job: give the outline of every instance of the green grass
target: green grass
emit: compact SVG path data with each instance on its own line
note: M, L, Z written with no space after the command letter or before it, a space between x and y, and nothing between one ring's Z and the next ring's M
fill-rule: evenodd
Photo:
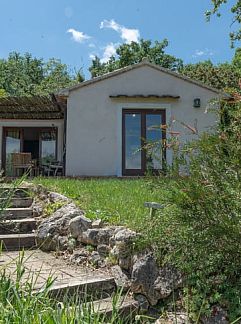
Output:
M168 186L170 186L170 180L169 182L162 180L163 185L160 187L160 178L157 188L153 184L153 179L151 182L149 178L133 179L89 179L81 180L71 179L37 178L33 182L46 186L49 189L63 194L71 198L86 212L86 216L92 219L100 218L111 224L124 225L128 226L134 229L139 229L143 223L145 216L149 214L149 210L144 207L144 202L149 201L162 202L168 196Z

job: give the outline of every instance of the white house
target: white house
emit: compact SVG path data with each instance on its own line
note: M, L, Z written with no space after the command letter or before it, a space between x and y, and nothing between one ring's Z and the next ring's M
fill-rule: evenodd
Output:
M0 99L0 106L0 154L1 168L7 169L7 161L12 152L30 152L33 158L40 160L50 158L63 162L66 176L122 176L143 175L147 168L161 170L163 158L169 163L173 162L171 150L162 150L156 146L149 150L142 150L143 144L152 142L161 143L171 138L176 132L180 133L179 137L181 142L195 138L203 132L207 131L216 124L217 117L210 107L213 99L219 99L224 96L220 91L144 60L141 62L84 82L70 88L61 90L58 95L49 100L41 98L27 99L23 102L19 99ZM67 106L63 106L63 99L67 102Z
M180 132L180 140L185 141L197 136L216 124L217 117L215 113L209 109L212 99L220 99L223 95L220 91L148 62L145 60L140 63L101 76L64 90L60 94L67 97L66 159L66 176L108 176L143 175L149 166L155 169L161 169L162 159L160 150L155 150L147 156L146 151L141 149L142 142L156 142L172 136L173 132ZM163 153L170 164L172 156L170 149ZM159 126L168 124L168 130ZM198 134L193 133L194 128Z

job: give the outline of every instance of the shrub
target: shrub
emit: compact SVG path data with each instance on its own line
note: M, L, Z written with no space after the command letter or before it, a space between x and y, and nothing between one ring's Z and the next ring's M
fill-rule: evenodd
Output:
M185 293L189 304L188 308L195 319L203 313L208 313L213 305L218 304L227 309L230 319L234 320L241 316L241 197L241 104L236 104L232 109L226 106L222 113L226 113L226 123L221 122L215 134L203 134L200 139L189 144L183 151L188 158L188 163L183 159L179 159L179 168L181 163L188 166L190 175L179 179L173 184L170 194L165 201L167 207L155 220L156 250L161 260L171 260L186 276Z

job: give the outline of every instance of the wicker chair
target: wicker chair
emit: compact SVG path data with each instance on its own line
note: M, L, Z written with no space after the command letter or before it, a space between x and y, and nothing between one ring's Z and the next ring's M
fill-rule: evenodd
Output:
M11 153L11 159L13 172L13 176L20 176L20 170L24 171L22 172L25 173L29 173L31 176L32 168L32 164L31 153Z

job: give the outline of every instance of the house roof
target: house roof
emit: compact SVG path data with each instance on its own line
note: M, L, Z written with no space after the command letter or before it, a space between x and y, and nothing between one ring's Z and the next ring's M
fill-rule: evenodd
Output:
M228 95L221 91L205 84L201 82L191 79L188 77L160 66L149 62L145 57L142 61L142 62L124 67L122 68L91 79L70 87L68 88L63 89L58 92L58 94L68 96L70 92L78 89L101 81L113 77L117 76L121 74L141 67L146 66L150 67L158 71L168 74L177 78L193 84L211 91L217 94L221 95L225 97L228 97Z
M12 97L0 98L0 119L62 119L64 116L64 105L56 96L52 95L48 97L41 96L25 97Z
M118 94L120 95L110 95L109 97L112 99L120 99L124 98L129 99L180 99L180 96L175 96L167 94L161 95L157 95L153 94L145 95L138 94L132 95Z

